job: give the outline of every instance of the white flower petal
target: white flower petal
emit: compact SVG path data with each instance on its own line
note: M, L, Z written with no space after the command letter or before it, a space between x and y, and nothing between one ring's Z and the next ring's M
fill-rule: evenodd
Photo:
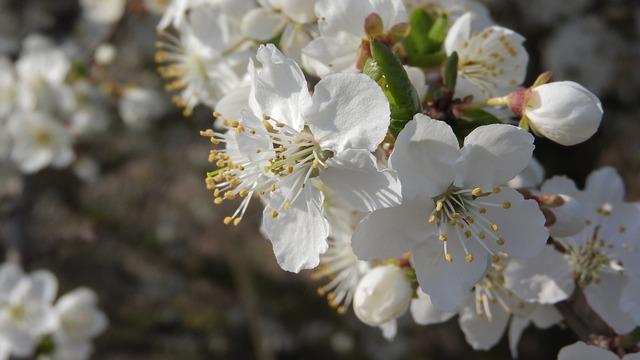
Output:
M402 199L400 185L394 172L389 169L379 169L374 156L366 150L347 149L338 156L327 160L328 169L320 174L320 179L331 189L354 209L361 211L368 212L383 208L400 205Z
M640 326L640 279L634 278L630 279L628 283L624 288L620 301L620 308L625 312L632 318L637 326Z
M577 188L575 182L566 176L554 176L543 183L541 187L540 192L544 194L564 194L576 198L580 197L580 192Z
M474 350L488 350L498 343L505 332L510 316L499 304L489 304L492 317L491 321L485 316L479 316L476 312L475 299L473 296L468 302L461 312L459 318L459 325L465 336L466 341Z
M268 44L259 48L256 57L263 66L259 69L252 69L252 85L249 100L249 104L255 115L259 118L266 114L275 120L283 123L298 131L302 130L304 126L303 114L311 104L311 97L308 90L306 80L300 67L291 59L286 57L272 44Z
M427 93L428 89L428 85L426 83L426 77L424 73L421 69L417 67L407 66L405 64L404 68L408 76L411 83L417 91L419 99L423 101Z
M413 318L416 323L422 325L428 325L442 323L447 321L457 314L454 312L440 312L433 304L430 297L419 288L418 287L417 293L419 297L412 299L410 310Z
M495 124L477 127L465 138L461 158L457 165L458 169L455 182L456 186L467 188L473 188L478 187L488 190L505 183L520 173L529 164L534 147L533 142L533 136L519 128L510 125Z
M512 317L508 331L508 335L509 347L511 354L514 359L517 359L518 355L518 345L521 338L522 334L526 328L530 325L530 321L528 319L515 316Z
M301 24L311 22L314 20L315 16L314 7L316 2L312 0L281 0L280 3L282 10L288 17L292 19L296 22Z
M383 336L386 340L391 341L394 339L397 333L397 321L394 319L379 326L382 332Z
M346 32L341 32L334 36L322 36L313 40L302 49L301 60L305 69L312 74L322 78L331 73L338 72L356 72L355 65L358 53L357 50L362 40L358 37Z
M484 217L493 224L497 225L497 231L489 229L487 224L483 224L486 232L498 237L498 240L489 235L486 240L487 246L495 252L505 252L514 258L528 258L537 256L545 247L548 236L548 230L544 227L545 218L535 200L525 200L519 192L507 187L501 187L499 192L476 200L476 203L494 204L486 207L486 213ZM505 244L499 245L498 243L500 236Z
M511 289L518 297L528 302L534 302L544 304L553 304L568 299L574 291L575 286L573 276L573 270L564 255L554 250L552 246L547 246L539 256L528 259L514 259L509 263L504 272L507 288Z
M442 243L433 235L429 239L418 244L413 249L412 264L416 271L418 282L423 291L429 295L434 306L442 312L454 312L466 299L469 291L484 275L487 269L488 259L488 253L482 249L478 249L476 243L468 243L467 246L474 255L474 260L470 263L465 260L465 255L459 239L453 234L447 234L448 253L454 257L452 262L446 261Z
M249 86L242 86L232 90L222 97L217 103L215 107L215 111L220 113L224 119L239 119L242 110L248 107L250 88Z
M417 114L404 128L397 137L394 150L389 160L390 167L398 172L398 176L402 185L402 192L405 200L420 197L428 200L445 192L452 183L455 175L455 164L460 155L458 141L450 126L441 121L434 120L425 115Z
M623 201L625 194L625 186L622 178L614 168L610 167L603 167L592 172L587 178L584 193L584 198L582 200L584 204L593 204L594 210L605 204L616 204Z
M599 347L588 345L582 342L577 342L573 344L565 347L559 352L557 360L619 360L619 358L611 352Z
M472 13L466 13L455 21L449 30L445 39L444 46L445 52L449 55L454 52L464 47L464 43L468 40L471 34L471 27Z
M272 207L266 206L263 215L263 229L272 243L274 252L278 263L284 270L296 273L303 269L313 269L319 264L319 256L327 250L328 246L327 239L329 231L328 224L322 213L323 193L312 186L307 186L295 202L291 204L288 210L281 213L275 218L271 215Z
M295 24L287 24L285 27L279 42L279 46L286 55L294 59L297 63L302 63L302 49L310 43L312 39L311 35L305 28L296 26Z
M241 25L241 31L244 36L258 41L265 42L273 38L282 31L287 20L283 14L275 12L270 9L262 8L255 8L250 11L243 17Z
M322 148L332 150L338 154L348 148L375 150L385 137L390 121L390 109L387 99L377 83L367 76L362 74L336 74L325 78L315 86L312 101L312 105L305 114L309 127Z
M585 288L583 290L587 302L596 313L618 334L627 334L635 328L635 323L629 317L620 307L620 299L627 280L622 274L614 274L602 273L599 284L592 283Z
M550 305L543 305L539 306L536 306L534 311L527 316L534 324L537 328L542 329L546 329L552 326L560 323L563 319L562 315L559 312L554 306Z
M364 21L366 17L372 13L377 13L382 19L386 29L398 23L406 21L407 17L405 8L401 0L317 0L315 10L317 16L319 20L318 24L322 35L327 35L345 32L361 37L365 35L364 30Z
M32 335L25 330L7 323L8 324L0 324L0 338L9 340L12 355L19 357L28 357L32 355L35 349L35 340Z
M51 304L57 295L58 285L57 279L54 274L49 271L42 270L32 272L29 277L31 281L31 286L26 299L45 304Z
M509 187L516 189L525 188L531 188L536 187L540 185L544 179L545 171L541 164L533 156L528 166L519 174L507 183Z
M426 240L433 230L427 226L426 218L434 206L421 201L409 201L399 206L375 211L364 218L357 227L352 240L353 252L362 260L383 259L400 256L410 250L414 243Z

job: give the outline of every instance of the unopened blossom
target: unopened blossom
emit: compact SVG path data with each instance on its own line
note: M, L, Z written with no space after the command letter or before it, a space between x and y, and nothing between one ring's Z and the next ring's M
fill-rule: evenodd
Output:
M10 348L11 354L21 357L25 357L33 355L35 348L40 337L51 330L53 324L51 316L51 306L57 291L57 282L54 276L47 271L37 271L26 276L19 267L10 263L4 263L0 269L0 342L6 342Z
M509 29L498 26L490 26L478 32L472 32L472 15L467 13L456 21L449 31L444 43L444 48L448 56L457 51L458 57L458 74L456 83L455 96L462 98L472 95L475 102L481 102L495 96L507 94L523 82L526 72L528 60L528 54L523 46L524 38L519 34Z
M80 4L82 8L84 16L85 16L91 21L102 24L111 24L116 22L123 16L126 6L127 0L80 0Z
M97 298L95 293L91 290L87 288L78 288L62 296L56 303L52 310L55 321L55 327L52 336L55 343L54 359L88 359L92 349L91 340L102 333L105 329L107 325L107 321L106 316L97 308Z
M531 88L527 90L521 90L511 97L512 110L518 114L526 117L528 124L534 132L562 145L569 146L578 144L587 140L598 130L603 114L602 105L597 97L579 84L569 81L563 81L549 83Z
M9 120L8 129L12 139L11 158L24 173L34 173L46 167L62 168L67 166L74 160L75 156L72 146L72 139L68 130L54 118L47 114L38 112L17 112Z
M190 115L195 107L201 103L214 107L216 102L228 92L240 85L246 71L246 65L252 53L252 44L240 36L233 16L227 13L222 5L203 4L192 9L178 29L177 35L167 31L161 33L163 40L157 43L156 61L160 64L158 71L165 78L170 81L166 86L167 90L179 92L173 98L174 102L184 109L184 115Z
M328 225L323 208L324 196L319 186L328 188L361 212L399 203L399 186L392 171L379 168L372 153L385 137L390 120L389 105L379 86L367 76L360 74L336 74L322 80L315 87L313 97L309 94L307 81L298 65L270 44L259 48L256 58L262 67L250 66L251 84L248 109L242 112L242 118L235 120L225 119L224 123L229 129L225 134L210 130L203 132L214 144L223 143L226 149L212 149L209 159L219 168L207 175L207 187L213 191L216 203L238 198L243 199L236 211L225 219L225 223L237 225L241 220L253 195L260 195L266 204L263 216L263 230L272 243L278 262L283 269L294 272L319 265L319 255L327 250Z
M363 41L367 38L364 25L365 19L369 14L376 13L382 19L385 32L400 23L407 21L407 15L402 0L316 0L315 12L318 19L318 27L320 35L308 44L302 51L302 59L305 69L318 76L323 77L331 73L356 70L356 64Z
M619 334L627 333L638 325L638 302L640 287L636 286L636 278L640 271L639 263L640 249L638 242L640 235L640 225L637 220L640 216L640 208L637 204L624 202L624 184L618 174L611 168L603 168L593 172L587 179L585 190L578 190L573 182L565 178L556 178L553 185L558 191L572 195L581 201L585 212L585 225L582 231L572 236L553 238L563 248L563 253L554 253L555 249L550 247L538 258L527 260L514 260L507 268L505 274L510 286L517 295L525 299L542 303L553 303L567 299L574 290L574 281L581 287L587 301L593 310Z
M412 263L421 287L441 311L452 311L464 301L467 293L486 273L489 261L500 261L500 254L509 254L514 257L533 257L543 249L548 235L544 225L545 219L534 200L523 200L522 194L502 185L526 167L530 160L533 147L533 137L518 128L508 125L491 125L478 127L467 136L461 149L451 127L443 122L418 114L406 126L397 138L389 162L390 167L397 172L401 184L403 199L402 205L374 211L359 224L353 239L354 252L363 260L383 259L400 256L409 250L412 254Z
M260 7L250 10L243 18L241 28L243 35L249 38L262 42L266 42L280 35L278 43L281 50L288 56L300 61L302 48L308 44L312 39L312 30L308 26L315 21L315 11L314 13L315 0L259 0Z
M357 317L363 322L371 326L379 326L388 322L394 320L402 315L408 310L413 294L413 290L409 281L405 273L400 267L393 265L383 265L375 268L369 271L360 281L355 291L353 302L354 311Z
M557 360L621 360L640 360L640 353L634 353L625 355L621 358L612 352L597 346L592 345L588 345L583 342L577 342L573 344L562 348L558 355Z

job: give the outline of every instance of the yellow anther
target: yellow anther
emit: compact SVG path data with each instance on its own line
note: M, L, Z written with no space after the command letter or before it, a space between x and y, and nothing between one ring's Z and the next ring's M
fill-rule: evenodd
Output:
M508 209L511 208L511 203L508 201L504 201L502 206L504 209Z
M500 237L496 240L497 245L501 246L505 244L505 242L504 238Z
M273 192L277 191L276 190L276 185L274 182L270 187L270 191Z
M498 225L496 224L491 224L491 230L495 232L499 231L498 230Z
M460 217L460 213L456 212L453 212L451 215L452 218L457 219Z
M479 213L482 214L486 214L487 210L486 208L479 208Z
M238 226L242 219L243 218L235 218L233 221L233 225L236 226Z
M451 254L447 253L446 255L445 253L445 259L446 261L451 263L452 261L453 263L453 256Z
M271 212L271 216L274 218L276 218L279 214L276 210L272 210Z
M242 189L239 193L240 197L241 197L245 198L244 197L248 196L249 192L247 189Z
M482 193L482 189L478 187L472 190L472 195L477 197L481 195Z
M436 204L436 211L442 211L443 207L443 205L442 201L438 201Z
M229 225L233 220L233 218L229 216L225 217L223 221L225 225Z
M485 239L486 235L486 233L482 231L478 234L478 237L481 239Z
M283 206L283 208L286 212L288 210L290 206L289 202L285 202Z
M294 169L293 166L289 165L287 168L287 172L290 174L293 173Z
M473 233L469 230L466 230L464 233L465 237L467 238L471 238L472 234Z
M474 224L475 220L473 216L469 215L468 214L465 218L466 222L470 224Z
M224 200L220 197L216 197L214 200L214 203L218 205L222 203L223 201Z
M444 234L440 234L439 236L439 240L442 241L447 241L447 236Z
M501 260L499 255L498 254L494 254L491 259L493 263L499 263L500 261Z
M271 118L269 115L265 114L264 113L262 117L264 121L268 120L272 119Z
M501 188L499 187L494 187L493 189L493 193L497 193L496 194L501 192Z
M218 118L222 116L222 114L220 112L216 111L214 111L213 114L214 117Z
M320 296L324 296L326 292L325 291L323 287L319 287L318 289L317 287L317 294Z
M232 191L228 191L224 193L224 198L228 200L234 200L236 196Z
M429 218L428 220L428 224L429 222L430 224L435 222L436 220L436 216L432 214Z
M470 253L465 256L465 260L469 263L473 262L474 259L474 255L471 253Z

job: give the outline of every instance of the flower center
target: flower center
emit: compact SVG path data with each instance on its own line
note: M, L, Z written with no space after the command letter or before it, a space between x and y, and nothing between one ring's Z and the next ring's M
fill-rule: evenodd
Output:
M474 253L469 251L465 240L474 240L491 255L494 262L499 260L499 255L488 246L487 241L493 241L500 246L505 245L505 239L498 234L499 226L486 217L488 207L501 207L506 210L511 209L511 203L507 201L499 204L482 201L481 198L500 192L500 188L496 188L491 192L483 192L480 188L470 189L462 189L451 186L447 192L433 199L435 207L428 219L428 223L436 226L438 237L443 245L445 260L449 262L455 261L448 249L448 242L450 237L456 238L464 251L466 261L470 263L474 260Z
M20 304L15 304L10 306L9 311L9 317L14 321L18 322L23 320L26 316L26 310L24 306Z
M287 189L283 202L272 210L271 215L276 218L281 211L286 211L302 192L309 179L319 175L320 170L328 168L325 161L333 155L330 151L322 150L308 128L298 131L265 115L262 122L263 127L252 127L237 120L224 120L223 125L228 128L228 132L220 133L209 130L201 132L202 136L210 137L212 144L226 143L227 148L220 150L215 149L210 152L209 161L216 164L218 169L207 174L206 181L208 189L213 190L215 204L220 204L225 200L233 200L238 197L244 199L234 214L225 218L224 223L237 225L241 221L252 195L256 192L261 195L276 191L284 178L292 180L285 182ZM243 137L243 145L239 146L239 137Z
M34 140L37 145L45 146L50 144L52 139L51 140L51 135L46 131L42 129L37 129L33 134L33 138Z
M504 267L498 263L493 263L489 271L485 276L475 287L474 291L476 303L476 314L480 317L485 317L489 321L493 321L494 315L491 309L491 305L498 304L507 314L511 314L515 312L524 310L525 303L513 295L513 294L505 285L505 279L503 273Z

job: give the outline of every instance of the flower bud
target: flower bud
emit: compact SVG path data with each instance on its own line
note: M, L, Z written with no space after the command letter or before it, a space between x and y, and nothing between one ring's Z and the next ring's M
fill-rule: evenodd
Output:
M523 115L529 119L529 124L535 132L553 141L566 146L574 145L586 141L596 132L602 119L603 111L600 101L595 95L577 83L568 81L562 81L541 85L527 90L523 108Z
M409 281L403 272L399 267L392 265L385 265L373 269L366 274L360 281L355 291L353 302L354 311L357 317L363 322L371 326L379 326L404 314L407 310L410 304L412 297L412 288Z
M565 237L573 235L581 231L585 225L585 217L582 204L576 199L570 196L562 194L558 194L554 197L558 200L553 202L553 205L545 206L553 215L554 221L547 226L552 237Z

